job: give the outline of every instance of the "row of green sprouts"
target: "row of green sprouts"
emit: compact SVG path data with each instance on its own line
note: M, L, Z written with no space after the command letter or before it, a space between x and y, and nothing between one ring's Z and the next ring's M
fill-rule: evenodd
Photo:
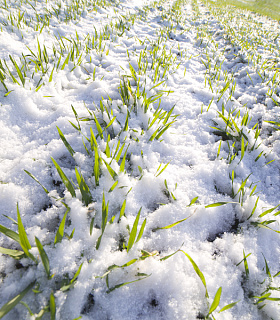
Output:
M72 21L80 20L83 14L95 12L100 8L105 8L111 5L111 1L101 0L75 0L67 1L62 7L62 2L47 1L43 7L41 2L37 3L37 1L17 1L12 4L7 2L7 0L3 0L0 7L2 13L0 22L4 28L8 28L13 32L25 30L27 28L31 28L35 31L39 31L41 33L44 28L49 26L58 21L60 23L68 23ZM21 9L25 4L27 9Z

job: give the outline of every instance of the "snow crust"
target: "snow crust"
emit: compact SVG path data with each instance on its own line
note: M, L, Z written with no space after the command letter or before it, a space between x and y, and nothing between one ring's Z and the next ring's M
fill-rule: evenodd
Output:
M53 78L49 83L50 72L57 62L54 58L42 80L43 86L36 90L40 78L39 73L27 74L24 87L5 79L9 92L5 97L6 90L0 82L0 224L17 232L18 228L7 216L17 221L17 205L32 248L30 252L38 259L38 266L27 257L18 261L0 252L0 308L35 280L40 284L40 293L29 292L23 299L35 314L30 315L26 307L19 303L4 319L35 319L41 308L48 305L51 292L55 295L56 319L110 319L114 320L147 319L199 319L208 313L218 288L223 287L219 306L213 313L216 319L280 319L280 308L277 301L265 300L266 305L260 310L256 302L262 294L271 293L272 298L279 298L279 277L273 277L279 270L280 255L279 216L274 214L279 210L280 131L276 131L268 121L279 121L279 87L270 98L267 94L271 87L272 71L267 71L265 81L261 80L259 67L265 59L280 64L278 38L273 44L274 51L269 52L267 46L274 34L279 34L279 25L275 22L259 16L250 17L247 12L236 11L236 18L215 15L215 10L198 1L197 8L191 0L180 4L180 12L172 11L173 1L110 1L94 10L89 5L77 18L66 23L54 17L41 31L22 24L20 27L3 24L9 13L18 14L18 2L11 0L8 12L1 8L0 59L13 69L9 55L19 62L21 57L38 51L38 41L52 57L53 46L60 37L67 45L77 37L83 42L86 37L110 28L109 37L102 42L106 48L102 53L94 49L82 52L83 61L72 70L75 65L70 61L63 70L54 71ZM161 84L155 88L149 64L147 74L139 76L148 98L164 90L159 107L168 112L174 107L173 114L178 116L170 128L157 140L149 140L153 131L147 130L159 101L153 102L145 113L139 99L135 110L130 112L129 129L111 139L108 146L113 150L119 141L129 150L124 172L119 173L120 164L113 160L110 167L118 174L118 185L111 191L114 181L103 161L98 187L93 173L95 156L88 141L83 137L90 137L90 127L96 136L100 154L108 164L113 157L105 155L106 141L100 139L94 120L80 122L82 135L69 122L78 126L72 105L80 119L89 117L89 110L106 123L110 122L109 116L98 109L101 100L110 107L117 118L109 129L117 133L124 127L129 107L120 98L120 83L125 75L130 75L131 84L135 86L130 71L130 65L137 71L140 51L152 50L163 32L159 55L169 51L174 63ZM230 151L227 138L222 140L217 128L228 129L218 112L228 116L232 110L241 115L234 119L248 140L248 148L242 157L241 140L236 142L237 154L230 164L227 158ZM237 46L239 35L230 43L227 26L240 27L251 26L254 33L243 34L248 42L261 38L264 43L256 45L262 60L256 64L249 60L250 52ZM122 237L127 241L135 219L141 207L138 231L145 218L147 222L142 238L128 251L120 246ZM220 79L212 83L213 89L205 81L207 56L207 52L213 65L222 63ZM93 201L86 207L76 181L75 166L79 169L90 189ZM55 159L66 175L75 185L76 197L72 197L63 184L51 158ZM54 244L55 235L66 211L65 204L70 208L65 225L65 234L70 235L75 228L72 240L64 236L61 242ZM39 238L49 259L52 279L48 279L35 242L35 237ZM108 221L98 251L95 246L101 234L103 194L108 204ZM41 14L57 5L55 0L31 2ZM231 97L229 88L219 100L221 90L226 86L226 74L230 74L237 86ZM17 243L0 233L0 247L21 250ZM74 286L67 291L61 290L63 280L73 278L82 263L82 267ZM184 251L192 258L205 277L209 298L205 298L205 287ZM133 259L140 259L135 264L112 270L108 275L108 287L104 275L112 265L122 266ZM36 17L28 2L23 1L21 8L26 17ZM58 126L75 152L72 158L59 135ZM111 27L122 20L126 24L123 33ZM48 190L49 194L23 170L29 171ZM260 223L266 220L276 220L265 228L250 222ZM246 126L240 122L247 111L251 122ZM217 313L223 306L239 301L233 308ZM119 213L126 199L125 215L118 223ZM114 285L139 280L108 292ZM141 260L141 250L150 253L150 257ZM216 202L229 202L221 206L205 207ZM207 25L208 38L203 36L202 25ZM247 178L242 201L240 187ZM247 254L249 273L246 274L244 258ZM172 228L158 229L186 219ZM276 208L261 218L262 213L274 207ZM61 1L62 10L70 1ZM261 135L256 139L256 123ZM50 313L46 312L42 319L49 319ZM89 225L95 216L92 232ZM167 260L162 258L179 251ZM86 152L83 142L91 152ZM108 222L115 215L114 223ZM134 14L135 21L128 20ZM256 143L257 148L248 149ZM158 175L167 163L166 169Z

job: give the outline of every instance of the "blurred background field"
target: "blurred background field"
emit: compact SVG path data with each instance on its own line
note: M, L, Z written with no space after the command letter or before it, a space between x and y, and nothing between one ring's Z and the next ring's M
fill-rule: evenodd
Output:
M218 0L210 2L215 2L215 4L225 5L228 4L244 9L246 9L257 12L261 14L266 15L274 19L279 20L280 20L280 0Z

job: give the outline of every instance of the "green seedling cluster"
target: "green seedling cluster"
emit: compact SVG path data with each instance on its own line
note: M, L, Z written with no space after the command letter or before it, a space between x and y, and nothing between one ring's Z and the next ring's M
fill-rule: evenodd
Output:
M200 7L197 1L191 1L193 29L197 39L196 45L200 50L200 60L205 69L205 85L213 95L206 112L217 106L216 117L212 120L211 133L219 140L216 161L225 161L229 169L229 178L232 188L230 196L233 201L222 201L203 206L198 201L198 197L193 198L187 206L187 210L196 207L190 215L168 225L159 224L149 229L145 227L150 216L141 207L137 213L128 211L127 204L134 183L139 183L149 169L144 162L144 154L140 146L143 142L153 146L161 143L179 115L173 115L175 105L167 110L161 103L172 91L168 89L167 81L170 76L182 68L188 59L186 49L182 49L175 39L187 31L182 27L185 17L182 8L187 2L179 0L162 8L163 0L138 9L138 14L121 14L117 9L118 2L104 0L96 1L82 0L68 1L65 6L58 2L42 11L39 1L31 2L27 1L11 2L12 6L9 11L8 1L4 0L1 4L1 30L19 32L24 40L25 32L31 29L37 32L35 48L26 47L26 53L19 57L10 56L6 59L0 59L0 80L6 97L18 86L37 92L48 85L56 85L57 77L78 69L84 73L79 81L90 83L101 78L98 69L102 67L102 58L108 56L113 45L120 37L125 37L138 21L147 21L152 8L159 11L162 25L157 31L157 40L135 38L140 46L127 52L127 68L121 68L119 79L118 98L113 99L108 95L97 103L85 104L88 115L81 118L72 104L72 109L76 122L69 122L69 126L83 146L83 153L92 165L91 170L79 166L75 159L76 151L67 135L57 126L58 134L74 164L71 169L64 167L63 158L57 159L51 158L51 168L62 184L58 189L61 197L51 199L66 208L57 223L55 236L51 243L43 243L36 237L30 242L17 207L17 232L0 225L0 232L15 242L16 249L0 248L0 252L17 260L28 259L28 267L36 269L42 264L46 279L37 279L0 308L1 319L20 302L26 307L31 317L40 319L48 312L51 319L57 318L56 293L71 291L77 282L84 262L94 265L96 256L107 243L109 233L115 227L115 241L118 245L118 250L126 254L128 262L108 266L102 276L94 275L95 279L105 279L106 290L108 294L121 287L147 278L152 275L141 272L139 263L147 259L156 259L159 254L156 250L150 254L142 246L150 231L163 233L184 223L197 212L198 206L203 210L231 204L235 210L242 208L248 199L254 197L255 203L252 211L244 213L244 222L255 228L263 228L280 233L269 226L277 220L268 218L275 210L274 217L279 214L278 205L256 215L260 200L256 195L257 184L250 181L251 175L239 178L236 173L244 160L255 154L254 162L258 165L267 155L265 149L261 149L260 138L261 130L258 124L251 125L250 109L245 106L238 108L234 105L238 75L227 70L225 64L232 58L236 63L248 66L247 76L249 85L253 87L259 82L269 88L266 95L277 107L280 101L278 95L279 77L276 33L265 34L260 25L248 16L240 23L236 23L234 12L211 6L212 2L204 1L205 5L222 26L223 32L214 36L210 23L196 23L201 17ZM71 277L53 273L48 253L76 237L69 213L71 212L71 200L79 199L88 212L86 232L95 243L86 257L81 253L77 261L79 266ZM57 33L52 46L39 40L42 32L50 32L50 25L57 22L76 23L85 15L94 14L98 9L113 6L117 16L98 30L93 26L93 33L85 35L76 31L75 36L66 37ZM158 257L162 263L181 251L191 264L205 291L205 310L199 314L201 319L215 319L216 315L235 306L238 301L219 308L223 288L216 285L216 292L211 299L204 275L192 258L184 250L180 249L168 256ZM169 163L162 162L152 173L162 185L162 191L167 203L177 203L177 184L173 187L162 177L169 169ZM47 303L35 314L22 299L32 290L34 294L46 293L42 285L46 281L51 289L47 294ZM268 282L265 291L251 297L258 308L263 308L266 301L280 301L270 296L272 291L280 288L273 288L273 280L267 262L264 257ZM265 45L263 49L272 55L273 59L263 59L256 45L261 46L262 37L268 37L272 43ZM248 256L243 250L243 258L237 266L243 263L246 280L250 277ZM133 159L132 148L139 153L142 163L133 170ZM119 208L110 200L112 195L122 196ZM120 271L127 280L118 283L113 276ZM49 192L31 172L24 171L39 184L50 197ZM229 47L220 47L216 36L221 37ZM266 121L279 131L279 121ZM22 4L30 6L30 12L21 11ZM97 57L101 62L96 66L91 62ZM110 188L103 183L105 179L110 180ZM123 184L123 180L134 182L128 186ZM257 72L259 79L253 78L253 71ZM142 121L135 121L140 113ZM202 118L205 110L202 106L201 113ZM172 40L172 46L165 43ZM70 236L66 231L71 227Z

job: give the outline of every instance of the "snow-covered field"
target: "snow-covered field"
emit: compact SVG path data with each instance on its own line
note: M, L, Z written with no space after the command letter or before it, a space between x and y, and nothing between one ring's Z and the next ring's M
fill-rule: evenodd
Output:
M215 8L200 0L175 1L61 0L0 0L0 232L0 319L95 319L100 320L167 319L280 319L280 265L279 188L280 150L279 89L280 75L279 23L251 13L230 8Z

